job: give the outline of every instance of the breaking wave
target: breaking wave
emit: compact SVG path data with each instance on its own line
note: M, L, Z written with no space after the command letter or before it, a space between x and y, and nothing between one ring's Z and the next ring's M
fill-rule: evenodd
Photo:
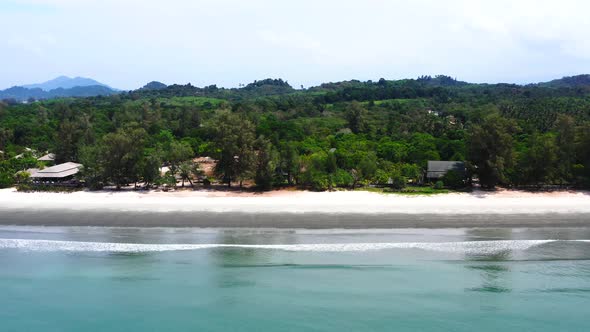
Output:
M57 251L70 252L111 252L132 253L178 251L182 251L221 248L256 249L278 250L296 252L359 252L389 249L418 249L442 252L476 254L492 254L512 250L526 250L533 247L555 242L583 242L590 243L590 240L510 240L488 241L442 242L357 243L309 244L259 245L237 244L147 244L125 243L86 242L26 239L0 239L0 249L17 249L27 251L53 252Z

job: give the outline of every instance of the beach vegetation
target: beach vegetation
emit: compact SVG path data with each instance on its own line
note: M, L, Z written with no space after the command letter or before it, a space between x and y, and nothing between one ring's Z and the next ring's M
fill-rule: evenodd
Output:
M324 84L296 91L286 81L279 79L260 80L239 88L226 89L215 86L197 87L190 85L157 85L157 89L143 89L106 96L42 100L27 104L5 101L0 112L0 187L12 187L18 182L17 172L44 166L31 151L55 152L55 162L78 162L84 166L77 176L86 187L93 189L109 188L118 189L129 186L146 188L209 185L214 188L229 187L245 187L266 190L288 186L319 191L376 187L383 191L415 193L438 192L476 186L491 190L497 187L536 188L590 188L590 89L587 85L574 86L494 84L471 84L443 76L425 76L412 80L349 81ZM449 171L441 178L429 179L426 175L428 161L465 161L466 172ZM207 169L193 160L198 157L208 157L212 160Z

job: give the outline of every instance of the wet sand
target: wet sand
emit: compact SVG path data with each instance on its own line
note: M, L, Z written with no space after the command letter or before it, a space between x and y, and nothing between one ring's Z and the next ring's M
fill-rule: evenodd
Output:
M18 193L11 189L0 190L0 225L160 227L311 228L451 228L474 227L565 227L590 226L590 195L585 192L532 193L515 191L460 193L426 196L385 195L367 192L338 192L324 193L279 191L261 194L201 191L157 192L78 192L70 194L48 193Z

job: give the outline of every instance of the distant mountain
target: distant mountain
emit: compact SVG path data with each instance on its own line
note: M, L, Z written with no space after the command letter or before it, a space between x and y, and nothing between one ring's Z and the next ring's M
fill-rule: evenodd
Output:
M53 89L49 91L45 91L40 88L36 88L30 89L22 87L14 87L4 90L0 90L0 100L7 99L13 99L18 102L22 102L31 99L38 100L65 97L89 97L102 95L105 96L119 93L120 92L103 85L94 85L90 86L77 86L70 88L61 88Z
M76 87L99 86L103 86L108 88L114 90L107 85L99 82L95 80L89 78L79 77L72 78L65 76L61 76L56 78L49 81L43 83L23 85L22 88L33 89L40 89L45 91L49 91L60 88L65 89L70 89Z
M571 88L586 87L590 87L590 75L584 74L585 75L580 75L568 77L565 77L547 82L539 83L535 85L544 87L561 88Z
M61 76L46 82L12 87L5 90L0 90L0 99L13 99L18 102L26 101L30 99L37 100L64 97L88 97L102 95L112 95L120 91L112 88L105 84L89 78L79 77L72 78L65 76Z
M154 81L150 82L141 88L139 89L142 90L160 90L165 89L168 87L167 85L157 81Z

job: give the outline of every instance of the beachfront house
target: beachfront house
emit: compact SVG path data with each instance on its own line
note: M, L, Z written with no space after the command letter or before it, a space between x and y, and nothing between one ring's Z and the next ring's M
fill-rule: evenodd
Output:
M36 170L31 173L30 178L33 184L38 185L74 186L78 186L78 182L75 178L76 174L78 174L83 165L71 162L67 162L62 164L61 164L39 170Z
M53 165L55 162L55 154L51 153L48 153L46 154L36 160L43 162L47 165Z
M467 176L466 175L466 167L464 162L458 161L428 161L427 166L426 179L429 181L435 181L439 180L445 176L449 171L454 171L458 173L463 177Z

